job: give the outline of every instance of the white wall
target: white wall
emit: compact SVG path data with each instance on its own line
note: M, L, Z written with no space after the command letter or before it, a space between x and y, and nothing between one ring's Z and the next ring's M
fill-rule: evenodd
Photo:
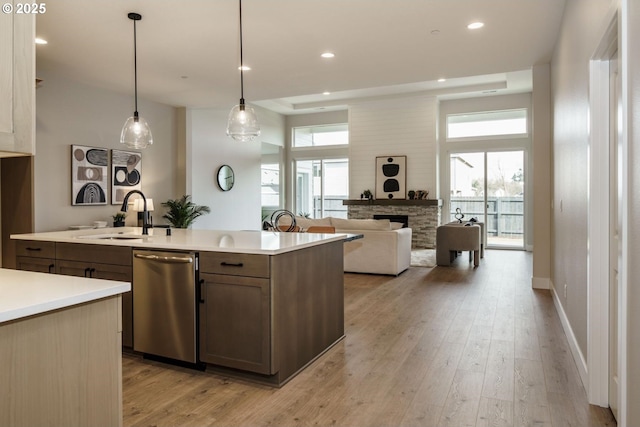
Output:
M567 2L561 30L551 65L554 140L553 145L553 184L554 188L552 220L554 233L552 239L553 252L552 281L572 329L581 352L586 358L587 350L587 305L588 167L589 133L589 61L598 46L602 32L598 30L606 24L603 20L616 0L587 2L574 0ZM564 284L568 285L565 298L563 290Z
M228 110L210 109L187 109L187 190L196 204L210 206L211 213L199 218L193 225L193 229L227 229L231 230L260 229L261 223L261 195L260 179L261 157L261 141L282 146L284 142L284 117L276 113L256 108L256 112L261 128L261 136L254 142L237 142L226 135L227 119L231 105ZM216 176L218 168L224 164L231 166L235 173L235 185L230 191L224 192L217 187Z
M111 216L120 210L120 206L110 204L102 206L71 206L71 145L95 146L110 149L124 149L119 142L121 130L126 119L133 114L133 95L116 93L85 85L77 81L71 81L48 70L38 69L38 77L44 80L36 95L35 214L35 232L65 229L72 225L87 225L96 220L112 221ZM159 203L173 197L176 177L174 165L176 108L139 99L139 112L150 124L154 139L154 145L142 151L142 190L148 198L153 198L156 209L162 208ZM161 212L154 212L155 222L160 222ZM135 222L135 216L130 213L127 219Z
M436 136L437 116L437 98L430 96L415 96L393 99L366 102L349 105L349 186L350 198L357 198L366 189L370 189L375 195L375 160L377 156L407 156L407 190L428 190L430 198L438 198L437 155L437 140Z
M636 0L624 0L623 5L623 62L627 64L623 74L623 90L625 83L628 109L625 119L628 131L628 186L626 197L628 201L626 215L628 220L627 247L623 249L628 263L628 270L625 275L627 279L627 292L626 298L628 318L627 323L627 337L628 349L624 356L627 364L628 376L622 380L627 387L628 394L627 417L627 425L632 426L640 425L640 393L640 327L640 309L640 288L637 281L640 276L640 263L636 262L634 255L640 253L640 224L637 220L637 215L640 210L640 168L636 166L640 164L640 54L640 3Z

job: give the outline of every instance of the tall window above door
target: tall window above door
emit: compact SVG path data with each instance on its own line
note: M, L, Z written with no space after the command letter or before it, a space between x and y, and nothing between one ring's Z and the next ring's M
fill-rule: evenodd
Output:
M348 124L344 123L342 124L321 125L315 126L297 127L293 129L293 136L292 147L297 148L316 147L331 146L348 145L349 139Z
M447 140L479 138L507 136L528 136L527 109L516 109L456 114L448 114L446 117L446 136Z

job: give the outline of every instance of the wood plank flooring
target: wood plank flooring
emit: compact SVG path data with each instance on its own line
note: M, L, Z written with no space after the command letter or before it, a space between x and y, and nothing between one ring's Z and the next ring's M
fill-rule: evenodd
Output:
M136 355L124 354L123 361L124 426L508 426L616 426L610 410L589 405L549 292L531 290L531 254L518 251L487 251L479 267L474 269L464 256L457 259L452 267L421 268L412 267L398 277L345 274L345 339L279 390L205 372L199 372L145 360Z

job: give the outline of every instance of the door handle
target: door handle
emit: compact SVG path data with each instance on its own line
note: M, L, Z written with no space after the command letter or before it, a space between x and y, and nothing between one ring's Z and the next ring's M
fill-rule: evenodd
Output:
M199 282L199 291L198 289L199 295L199 302L201 303L205 303L205 301L203 297L203 286L205 281L204 279L200 279Z
M43 248L37 247L35 248L31 247L27 247L26 250L29 251L41 251L42 249Z

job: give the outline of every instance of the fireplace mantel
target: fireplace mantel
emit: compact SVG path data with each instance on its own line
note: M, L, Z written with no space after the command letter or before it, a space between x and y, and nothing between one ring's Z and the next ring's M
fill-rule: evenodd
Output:
M375 199L371 200L361 199L349 199L347 200L343 200L343 205L362 206L372 205L383 206L442 206L442 199Z

